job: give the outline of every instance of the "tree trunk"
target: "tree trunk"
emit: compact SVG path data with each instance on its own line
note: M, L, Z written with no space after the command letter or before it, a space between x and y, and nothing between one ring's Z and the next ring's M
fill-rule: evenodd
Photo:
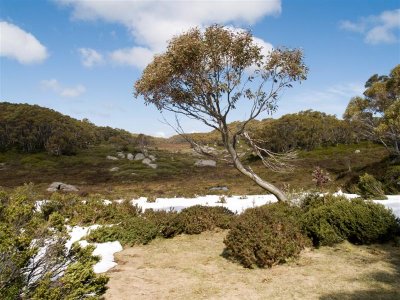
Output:
M285 194L278 188L272 184L262 179L252 171L245 168L241 162L238 156L236 151L233 146L229 141L225 144L227 145L227 149L231 156L232 157L235 168L248 177L254 181L259 186L273 194L278 200L283 202L288 201L288 200Z

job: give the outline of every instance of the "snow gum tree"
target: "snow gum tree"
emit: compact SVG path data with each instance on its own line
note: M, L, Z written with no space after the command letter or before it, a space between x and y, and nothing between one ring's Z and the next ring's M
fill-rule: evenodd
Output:
M362 135L372 140L380 142L398 158L400 157L400 65L397 65L388 76L379 76L376 74L369 78L365 85L364 97L355 97L351 99L344 114L344 118L350 121L353 125Z
M239 138L245 140L266 166L276 170L281 169L285 165L286 155L274 153L258 146L246 130L248 123L264 113L271 113L275 111L280 93L286 88L291 88L293 82L305 80L308 70L303 61L303 55L300 50L281 48L270 51L268 55L263 55L262 49L254 40L250 32L228 28L218 25L213 25L203 30L195 28L175 37L170 41L166 51L154 57L153 61L145 68L141 77L135 84L135 97L143 96L145 103L154 105L161 111L168 111L200 121L219 132L224 146L229 154L231 163L243 174L249 177L257 184L273 194L281 201L285 201L286 197L282 191L267 181L260 178L249 166L245 166L237 152L237 146ZM228 118L231 112L240 107L242 113L243 107L247 108L246 119L233 129L228 127ZM198 151L207 154L206 148L196 145ZM176 128L182 129L178 122Z

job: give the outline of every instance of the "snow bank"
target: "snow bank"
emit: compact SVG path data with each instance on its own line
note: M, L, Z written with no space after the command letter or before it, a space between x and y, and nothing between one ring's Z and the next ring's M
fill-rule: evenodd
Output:
M114 253L121 251L123 249L119 241L113 241L115 242L97 243L92 244L96 247L92 254L100 257L100 261L93 266L94 273L102 273L107 271L118 264L114 261ZM81 246L84 247L91 244L84 240L80 240L89 234L91 230L97 229L101 225L92 225L87 227L73 226L75 227L67 226L70 237L66 244L66 248L69 250L74 242L78 241Z
M387 195L388 200L372 200L376 203L379 203L383 205L388 208L392 209L393 212L396 217L400 218L400 195Z
M209 195L205 196L199 196L195 198L157 198L154 203L147 202L147 198L143 197L130 201L134 205L138 205L144 212L146 209L161 210L169 211L173 210L178 212L185 208L196 205L211 206L223 206L234 212L241 213L248 208L260 206L269 203L277 202L276 196L270 195L260 195L238 196L230 196L232 197L213 195Z
M270 195L255 195L222 197L217 195L208 195L206 196L199 196L195 198L158 198L153 202L147 202L147 198L143 197L130 201L134 205L138 205L144 212L146 209L161 210L169 211L173 210L178 212L185 208L196 205L211 206L222 206L227 208L236 213L241 213L248 208L260 206L269 203L277 202L276 196ZM379 203L392 210L395 215L400 218L400 195L388 195L388 200L372 200L376 203ZM339 196L343 196L350 199L361 197L356 194L352 194L344 193L340 190L333 195Z

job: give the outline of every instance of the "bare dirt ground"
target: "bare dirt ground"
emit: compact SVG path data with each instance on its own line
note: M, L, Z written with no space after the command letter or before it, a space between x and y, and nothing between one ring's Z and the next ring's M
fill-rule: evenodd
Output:
M206 232L200 235L183 235L167 240L155 240L150 245L127 248L115 256L119 265L107 273L110 277L106 299L118 300L131 299L325 299L400 299L400 248L389 245L356 246L346 243L333 247L324 247L314 250L305 250L299 259L268 269L246 269L221 257L224 246L223 242L226 232L219 232Z

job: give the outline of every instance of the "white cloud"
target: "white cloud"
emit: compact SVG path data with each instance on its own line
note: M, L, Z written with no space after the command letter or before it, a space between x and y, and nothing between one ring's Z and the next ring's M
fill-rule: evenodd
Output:
M83 85L79 84L74 87L65 87L60 84L56 79L50 79L48 80L42 80L41 83L42 88L46 90L50 90L54 92L63 97L65 97L72 98L77 97L84 93L86 89Z
M4 56L9 58L16 59L19 63L24 64L28 64L39 63L45 60L48 56L48 54L45 46L42 45L32 34L25 31L13 24L9 23L5 21L0 21L0 56Z
M119 49L114 51L110 53L110 57L113 62L117 64L124 65L129 65L134 66L140 69L144 68L152 59L155 53L149 49L144 47L134 47L130 48Z
M60 3L73 8L73 18L81 20L100 20L122 24L129 30L135 41L135 47L115 50L110 56L113 61L120 64L124 63L142 68L150 57L164 50L168 41L174 36L183 32L195 26L202 28L213 23L243 25L252 25L266 15L278 15L281 11L281 0L267 0L263 1L257 0L244 1L226 0L211 1L195 0L167 1L169 0L143 1L136 0L114 1L65 0L64 0L55 0Z
M101 54L95 50L90 48L80 48L78 50L81 56L81 60L83 65L86 67L90 68L96 65L99 65L104 63L104 59L102 54Z
M369 44L394 43L399 42L400 18L400 8L395 10L382 12L380 15L376 15L365 17L360 19L356 22L348 21L341 21L339 25L341 29L354 32L359 33L364 35L364 41Z

